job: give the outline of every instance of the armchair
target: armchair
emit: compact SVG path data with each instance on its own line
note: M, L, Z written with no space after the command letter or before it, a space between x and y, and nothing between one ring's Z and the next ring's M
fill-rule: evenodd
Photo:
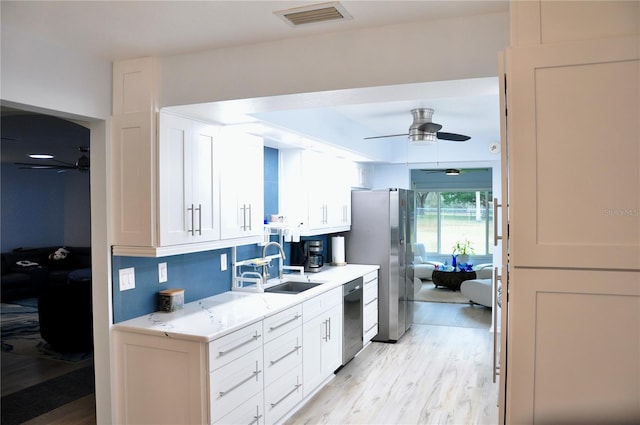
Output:
M436 266L443 266L443 263L435 261L430 261L426 260L426 251L423 243L413 243L414 261L414 277L418 278L422 280L432 280L432 273Z

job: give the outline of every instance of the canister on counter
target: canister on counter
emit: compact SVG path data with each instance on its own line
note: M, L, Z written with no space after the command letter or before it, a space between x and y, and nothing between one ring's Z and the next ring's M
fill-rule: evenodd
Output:
M158 292L158 310L166 312L171 312L183 309L184 305L184 289L166 289Z

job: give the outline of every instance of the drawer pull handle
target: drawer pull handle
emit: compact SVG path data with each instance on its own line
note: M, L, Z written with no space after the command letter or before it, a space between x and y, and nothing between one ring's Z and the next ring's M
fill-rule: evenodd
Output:
M375 324L368 329L367 329L365 333L367 333L371 331L373 329L379 324L377 323L375 323Z
M272 326L269 328L271 332L272 331L275 330L287 324L295 321L301 317L301 315L297 313L296 314L296 315L292 318L282 323L275 326Z
M255 419L248 424L248 425L259 424L259 420L261 419L263 415L259 413L260 409L259 406L256 406L256 414L253 418Z
M302 346L296 345L293 349L285 354L279 358L275 360L270 361L271 365L273 365L277 363L294 353L297 353L300 348L302 348Z
M248 377L239 382L230 388L224 391L220 391L219 393L219 397L222 397L228 394L242 385L247 382L253 379L255 377L257 381L258 376L262 371L257 369L257 361L256 363L256 370Z
M249 423L248 425L258 424L260 419L261 419L263 415L259 414L261 415L254 416L254 420Z
M379 298L375 298L373 299L364 305L367 306L377 301L378 299Z
M272 408L274 408L288 397L297 391L302 385L298 383L297 383L291 391L286 394L280 399L274 403L270 403Z
M255 335L251 337L251 339L245 341L225 351L219 351L219 355L220 357L225 355L245 345L255 341L262 336L256 331Z

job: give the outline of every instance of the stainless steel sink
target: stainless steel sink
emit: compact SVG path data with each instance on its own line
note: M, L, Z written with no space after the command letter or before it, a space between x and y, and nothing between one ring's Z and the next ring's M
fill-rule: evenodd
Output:
M296 294L303 292L307 290L318 286L323 284L319 282L315 282L305 281L304 282L298 281L289 281L266 288L265 287L265 292L279 293Z

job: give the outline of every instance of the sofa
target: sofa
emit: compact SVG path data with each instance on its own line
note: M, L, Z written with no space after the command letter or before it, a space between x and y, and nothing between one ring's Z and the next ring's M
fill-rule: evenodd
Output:
M76 247L70 246L64 247L68 252L65 258L54 259L53 255L61 246L52 246L50 247L26 248L17 248L11 251L0 254L1 262L0 295L2 302L6 302L18 299L37 297L41 290L46 286L66 284L69 275L73 270L91 268L91 247Z

